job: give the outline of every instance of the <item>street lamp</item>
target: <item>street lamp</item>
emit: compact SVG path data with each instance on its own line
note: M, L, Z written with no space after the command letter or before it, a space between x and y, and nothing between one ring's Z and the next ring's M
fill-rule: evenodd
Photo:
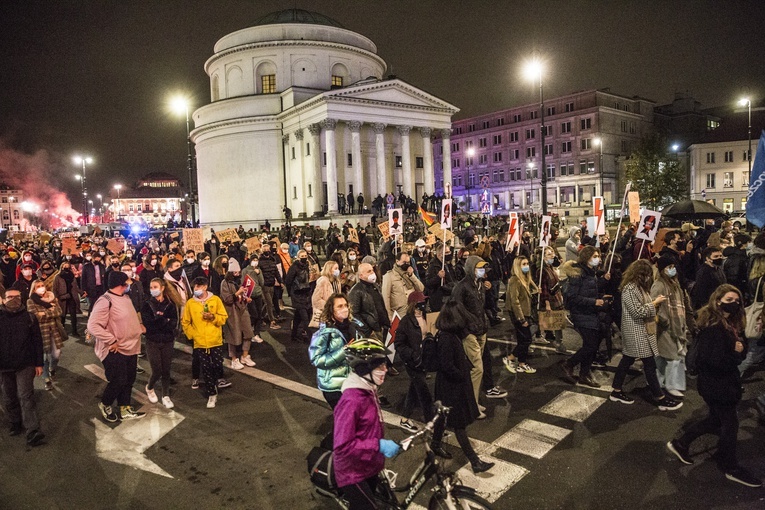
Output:
M77 165L81 165L81 172L80 176L82 196L83 214L84 224L89 223L89 214L87 206L87 198L86 175L86 164L91 164L93 160L88 156L76 156L72 159Z
M194 204L194 190L193 169L191 149L189 111L189 102L186 98L179 96L172 99L171 104L174 111L179 114L185 114L186 121L187 143L187 165L189 185L189 205L191 209L192 217L192 225L196 225L196 218Z
M534 190L533 181L534 177L533 173L534 169L534 165L532 161L527 164L527 178L530 182L530 200L533 204L534 199L534 195L533 194ZM531 207L531 204L526 204L530 207Z
M540 180L542 200L542 214L547 216L547 176L545 164L545 141L546 131L544 119L545 117L544 107L543 84L542 77L543 67L542 63L537 57L526 63L525 72L527 78L535 83L538 79L539 85L540 117L541 117L541 176Z
M114 188L117 192L117 196L118 195L116 204L114 204L114 207L117 212L117 215L118 219L122 216L121 211L120 192L122 188L122 184L116 184L115 183Z
M603 142L602 138L598 137L593 140L594 144L599 147L599 168L600 190L600 194L605 200L604 191L603 165Z
M748 110L748 150L747 154L748 166L747 185L751 175L751 168L752 164L751 151L752 138L751 137L751 98L743 98L739 101L739 105L743 106L747 106Z
M101 194L97 194L96 197L99 201L99 216L101 217L101 221L103 224L103 201L102 196Z
M471 187L470 176L471 178L470 171L471 163L475 153L475 149L473 147L469 147L466 151L467 161L466 159L467 172L466 179L466 183L465 187L467 191L467 211L470 212L471 208L471 202L470 191Z

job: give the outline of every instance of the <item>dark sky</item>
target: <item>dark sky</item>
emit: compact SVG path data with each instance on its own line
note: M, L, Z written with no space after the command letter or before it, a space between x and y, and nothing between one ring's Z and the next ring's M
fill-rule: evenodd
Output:
M762 0L688 1L606 0L557 1L533 0L383 0L379 1L127 0L4 0L0 9L0 145L28 153L47 151L64 190L74 197L78 189L71 154L84 151L96 158L88 176L91 193L106 192L115 182L129 184L150 171L168 171L185 180L185 123L168 112L165 102L172 91L187 91L199 107L209 102L209 81L202 67L220 37L247 26L268 12L295 7L318 11L373 40L395 75L461 108L456 119L535 101L536 91L521 75L522 62L535 50L548 61L544 93L549 97L586 89L610 87L614 93L643 96L663 103L671 101L675 91L688 91L706 106L729 104L748 92L758 104L765 95L765 4Z

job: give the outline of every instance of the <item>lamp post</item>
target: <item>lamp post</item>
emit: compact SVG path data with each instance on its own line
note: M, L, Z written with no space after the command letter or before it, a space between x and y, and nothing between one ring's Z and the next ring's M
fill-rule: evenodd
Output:
M594 144L599 147L599 171L600 191L600 195L604 197L605 201L604 193L603 160L603 142L602 138L598 137L593 140Z
M535 58L526 64L526 76L535 83L538 79L539 85L540 116L541 118L541 175L540 179L542 200L542 214L547 216L547 177L545 163L545 140L546 132L544 118L545 120L543 88L543 82L542 77L543 65L539 59Z
M526 205L531 209L531 203L533 203L534 199L533 193L534 191L533 181L534 177L533 173L534 169L534 165L532 161L527 164L527 178L530 182L530 203Z
M747 153L748 167L747 182L751 177L752 157L751 150L752 141L751 132L751 98L743 98L738 102L742 106L747 106L748 112L748 149Z
M114 205L115 210L117 213L117 215L118 221L120 217L121 219L121 211L120 192L122 188L122 184L117 184L113 186L115 187L114 188L117 192L117 201Z
M89 214L87 200L86 173L86 164L91 164L93 160L88 156L76 156L72 159L77 165L81 165L81 173L79 177L81 181L82 202L83 208L83 220L86 225L89 221Z
M192 226L196 226L196 217L194 205L195 201L193 171L193 163L191 149L189 111L189 103L187 99L182 97L177 97L172 100L173 109L180 114L185 114L186 122L187 144L187 166L189 186L189 193L188 202L191 209L192 221Z
M466 183L465 187L467 192L467 211L470 212L471 208L471 199L470 194L471 184L470 180L471 180L470 168L472 163L472 158L474 157L475 151L474 147L469 147L466 151L467 161L466 159L467 172L466 179Z
M103 198L101 194L97 194L96 197L99 201L99 216L101 217L101 221L103 224Z

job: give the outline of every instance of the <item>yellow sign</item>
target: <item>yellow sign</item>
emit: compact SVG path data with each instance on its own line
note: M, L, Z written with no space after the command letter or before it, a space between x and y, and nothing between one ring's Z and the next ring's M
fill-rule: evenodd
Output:
M183 236L183 245L186 250L192 250L196 253L204 252L204 237L202 229L198 228L185 228L182 230Z
M386 241L390 238L389 231L389 227L388 223L382 222L381 222L377 224L377 226L380 231L382 236Z
M241 241L236 229L231 228L216 232L216 236L221 243L232 242L230 243Z
M639 192L635 191L629 191L628 194L628 203L630 222L633 223L638 223L641 218L640 209L640 205Z

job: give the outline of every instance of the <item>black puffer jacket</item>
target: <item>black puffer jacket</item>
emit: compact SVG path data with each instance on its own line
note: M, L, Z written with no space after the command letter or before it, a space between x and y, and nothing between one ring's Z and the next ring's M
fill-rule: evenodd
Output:
M269 287L274 287L276 282L282 283L281 275L278 270L274 255L270 252L262 253L259 259L259 266L263 274L264 282L264 286Z
M4 306L0 306L0 371L15 371L32 366L37 367L43 367L43 342L41 332L37 318L25 308L17 312L9 312Z
M603 285L599 280L594 270L588 267L584 267L577 263L567 262L561 266L561 271L568 277L568 282L565 286L566 290L564 297L566 305L570 312L572 321L576 328L596 330L600 327L599 312L606 310L602 307L596 306L596 300L601 298Z
M308 263L301 263L299 261L291 265L285 279L285 283L294 307L311 308L312 287L310 281L310 273Z
M485 288L482 282L477 282L475 278L475 272L477 263L484 262L479 256L470 256L465 264L465 277L455 285L450 298L466 307L465 308L476 320L471 326L469 333L480 336L487 332L489 326L484 307L485 299Z
M739 338L721 323L719 323L700 330L696 340L698 344L698 392L707 403L714 405L726 405L735 404L741 400L742 390L738 366L745 356L746 350L746 342L743 336ZM737 353L734 348L736 340L742 341L745 347L742 353Z

